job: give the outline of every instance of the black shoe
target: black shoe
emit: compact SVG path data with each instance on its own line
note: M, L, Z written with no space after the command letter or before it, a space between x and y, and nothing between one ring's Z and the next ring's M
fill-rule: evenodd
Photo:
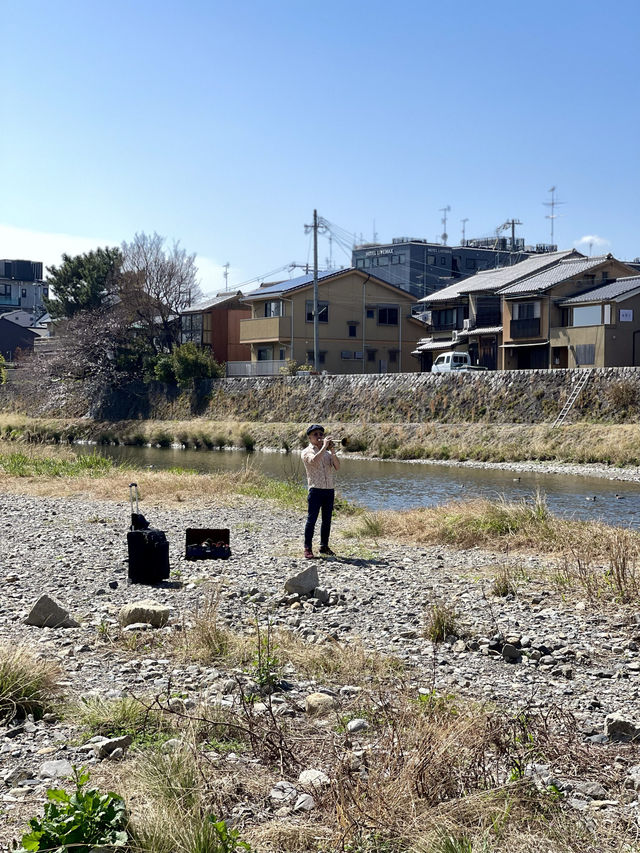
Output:
M327 544L326 546L321 546L319 549L319 553L325 555L333 557L337 556L336 555Z

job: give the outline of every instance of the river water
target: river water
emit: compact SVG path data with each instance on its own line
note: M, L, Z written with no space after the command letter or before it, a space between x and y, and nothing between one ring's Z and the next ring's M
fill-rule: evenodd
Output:
M441 504L453 500L478 497L493 499L530 500L539 492L544 495L551 512L561 517L589 520L599 519L611 524L635 527L640 521L640 484L592 476L447 465L361 459L342 453L337 490L349 500L370 509L405 509ZM237 470L248 462L269 476L281 479L295 477L304 483L304 470L299 454L257 452L249 456L243 451L191 450L120 446L79 446L77 450L88 452L96 451L118 462L127 462L139 467L165 469L178 466L205 472Z

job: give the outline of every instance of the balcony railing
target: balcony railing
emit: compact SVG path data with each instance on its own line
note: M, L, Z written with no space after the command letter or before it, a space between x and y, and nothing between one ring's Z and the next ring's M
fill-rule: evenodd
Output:
M275 342L289 340L291 336L292 327L291 322L291 317L274 317L270 318L260 318L244 319L240 321L240 343L252 343Z
M512 339L536 337L540 336L540 318L527 318L523 319L511 320L510 327L510 335Z
M286 367L287 363L285 360L264 360L260 361L239 361L226 363L226 373L227 377L242 376L270 376L279 375L281 367Z
M21 301L20 297L13 297L6 295L0 295L0 306L7 306L18 307L21 305Z

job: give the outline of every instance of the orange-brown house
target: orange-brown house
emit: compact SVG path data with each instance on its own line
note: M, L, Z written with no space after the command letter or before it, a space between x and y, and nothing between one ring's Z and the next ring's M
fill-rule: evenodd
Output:
M218 293L216 297L199 303L181 311L181 343L193 342L202 347L210 350L216 361L220 363L231 361L248 361L251 357L251 349L248 344L240 343L240 320L251 318L251 308L241 301L242 291Z

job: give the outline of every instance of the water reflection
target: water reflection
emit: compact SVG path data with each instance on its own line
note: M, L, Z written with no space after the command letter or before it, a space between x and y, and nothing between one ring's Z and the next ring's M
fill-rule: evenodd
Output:
M344 452L339 477L339 490L346 498L370 509L404 509L441 504L456 499L479 497L494 499L504 496L509 500L530 499L539 491L545 494L550 510L555 514L566 518L597 519L621 525L635 525L640 518L640 484L619 481L610 481L602 478L532 472L515 473L509 470L468 468L443 465L355 459ZM235 471L247 462L247 454L234 451L204 451L134 447L85 447L78 448L84 452L98 452L116 461L164 469L177 466L204 471ZM250 458L251 464L268 475L277 478L294 477L304 483L304 472L299 454L255 453Z

